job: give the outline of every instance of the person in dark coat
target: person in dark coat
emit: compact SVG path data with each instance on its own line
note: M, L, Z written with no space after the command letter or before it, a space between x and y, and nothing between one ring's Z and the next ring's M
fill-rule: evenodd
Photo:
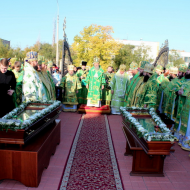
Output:
M12 96L15 90L16 85L16 81L15 76L13 72L8 70L9 64L8 60L6 59L1 59L0 64L0 118L2 117L11 111L15 108L15 105L14 105Z

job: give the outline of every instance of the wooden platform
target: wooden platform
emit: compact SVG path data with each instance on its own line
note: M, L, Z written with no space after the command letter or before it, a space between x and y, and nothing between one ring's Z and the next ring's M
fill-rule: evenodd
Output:
M60 120L57 120L49 126L43 131L36 136L28 145L24 145L21 149L19 145L1 145L0 150L0 180L5 179L13 179L18 181L29 187L38 187L44 168L48 167L51 155L55 153L56 147L60 142Z
M151 142L146 141L142 138L139 138L132 128L130 128L130 123L123 121L123 131L126 138L126 147L125 156L130 155L134 156L133 157L132 170L130 173L131 176L139 176L160 177L164 177L163 169L164 167L164 160L166 157L166 155L170 155L170 150L173 145L170 141L149 141Z
M84 104L83 104L79 107L78 112L81 113L96 114L110 114L111 112L110 106L106 105L103 106L99 108L95 107L89 107Z

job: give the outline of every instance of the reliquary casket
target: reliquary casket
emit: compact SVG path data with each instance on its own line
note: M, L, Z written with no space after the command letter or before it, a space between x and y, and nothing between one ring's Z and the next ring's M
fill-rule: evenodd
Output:
M38 134L43 130L48 127L51 127L61 112L61 102L59 101L48 101L44 102L40 101L36 101L34 102L30 101L20 105L18 108L16 108L2 118L0 118L0 143L7 144L18 144L23 145Z

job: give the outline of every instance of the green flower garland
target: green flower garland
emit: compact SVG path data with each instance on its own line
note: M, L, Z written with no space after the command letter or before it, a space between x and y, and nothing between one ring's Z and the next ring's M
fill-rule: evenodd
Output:
M130 127L134 126L136 128L138 137L141 138L142 136L145 140L150 141L169 141L173 142L174 141L174 137L171 133L170 129L168 129L166 125L162 121L159 116L155 113L154 108L147 108L129 107L120 107L121 113L122 113L126 120L130 122ZM151 133L146 130L127 110L139 110L137 111L147 110L154 120L157 125L158 126L159 126L162 133L157 132Z

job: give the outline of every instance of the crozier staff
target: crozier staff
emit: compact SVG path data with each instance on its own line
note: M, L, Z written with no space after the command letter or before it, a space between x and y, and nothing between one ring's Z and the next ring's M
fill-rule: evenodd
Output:
M0 62L0 118L7 114L9 112L16 107L14 105L12 96L15 90L16 85L16 81L15 76L13 72L8 70L9 64L8 60L6 59L2 59Z

